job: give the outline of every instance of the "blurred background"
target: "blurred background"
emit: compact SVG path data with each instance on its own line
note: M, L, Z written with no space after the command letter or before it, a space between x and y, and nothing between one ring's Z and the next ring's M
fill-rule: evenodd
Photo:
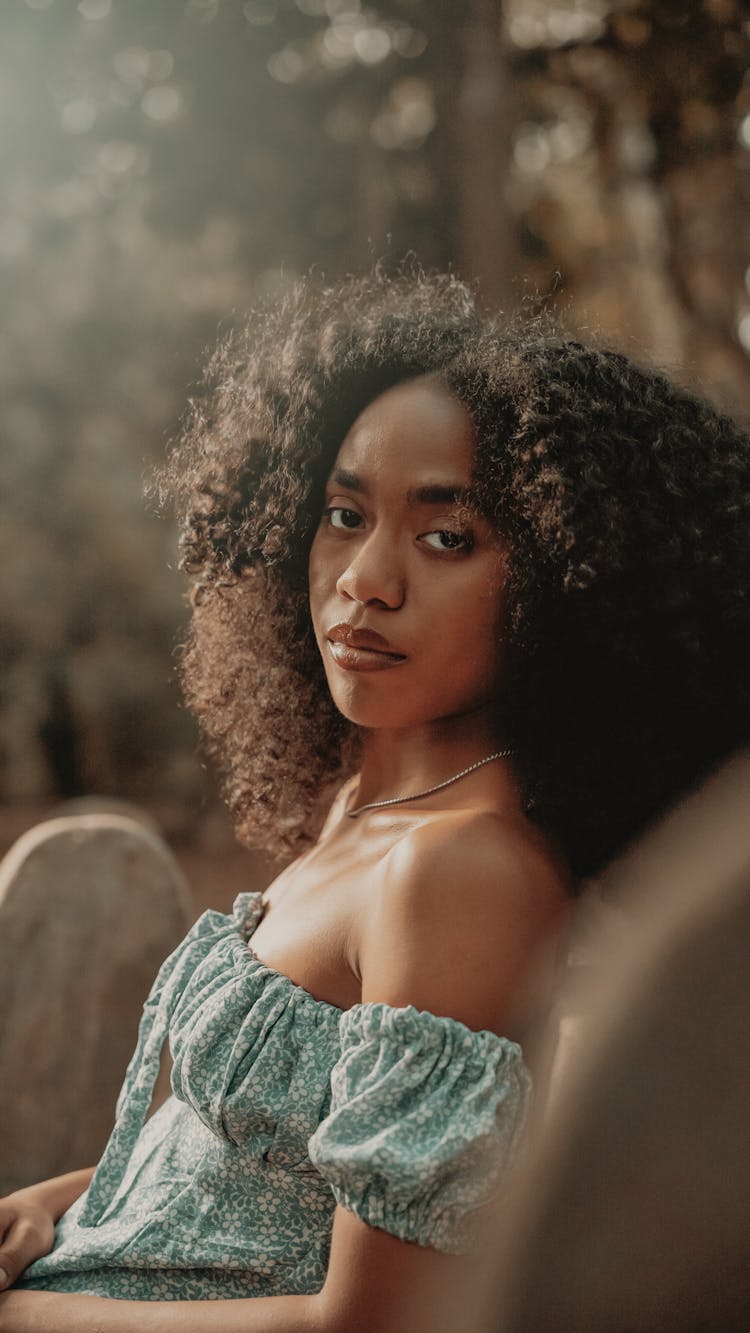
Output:
M223 906L267 868L235 846L210 773L201 764L194 726L180 705L173 657L186 621L174 532L143 500L143 481L174 432L210 345L260 294L272 296L312 267L330 279L412 254L427 268L452 268L478 285L487 306L511 308L538 294L563 311L570 327L596 331L635 356L647 356L746 419L750 375L750 21L743 0L282 0L15 0L0 13L0 848L34 820L91 794L137 802L159 822L186 867L198 903Z

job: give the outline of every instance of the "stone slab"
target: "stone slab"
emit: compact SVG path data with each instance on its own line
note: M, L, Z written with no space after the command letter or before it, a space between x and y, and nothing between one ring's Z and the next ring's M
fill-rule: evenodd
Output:
M134 819L111 814L88 814L50 820L22 835L0 864L0 1194L33 1181L96 1162L111 1129L116 1099L136 1038L142 1005L161 963L188 930L193 914L187 886L175 860L163 840Z

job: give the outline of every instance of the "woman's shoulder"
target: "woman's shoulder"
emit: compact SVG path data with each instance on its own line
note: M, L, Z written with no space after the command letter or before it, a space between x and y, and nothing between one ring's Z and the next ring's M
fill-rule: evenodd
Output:
M568 918L570 907L569 885L557 858L528 820L489 812L456 811L406 827L385 858L378 893L373 898L363 933L361 954L363 998L426 1009L458 1019L472 1027L504 1032L516 1001L542 957L547 954Z
M464 881L469 870L478 886L497 892L498 884L523 886L525 897L530 893L536 898L567 892L566 876L561 862L538 828L518 812L507 813L490 810L457 809L443 812L437 816L405 827L389 852L388 878L391 883L418 887L423 881L427 870L440 881L458 878Z
M390 909L413 913L416 918L432 921L450 916L454 929L493 929L505 932L512 925L532 931L543 930L545 922L569 911L570 889L564 866L538 830L525 817L486 811L456 810L406 830L391 849L383 868L382 900Z

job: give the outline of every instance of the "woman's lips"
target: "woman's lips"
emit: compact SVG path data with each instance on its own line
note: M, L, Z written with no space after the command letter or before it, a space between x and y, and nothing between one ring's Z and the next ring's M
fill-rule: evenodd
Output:
M349 643L328 639L329 650L337 665L345 670L357 672L369 672L386 670L401 664L406 660L403 655L362 647L356 647Z
M333 659L344 670L359 672L381 671L400 664L406 660L405 655L395 651L387 639L378 632L366 626L355 626L348 622L342 622L331 627L326 633L326 640Z

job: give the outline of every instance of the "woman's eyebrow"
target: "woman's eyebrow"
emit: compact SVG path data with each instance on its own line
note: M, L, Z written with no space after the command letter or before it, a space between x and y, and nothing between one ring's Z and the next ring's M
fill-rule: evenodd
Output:
M355 492L363 494L367 492L367 487L361 478L355 473L342 468L336 467L331 475L329 484L334 484Z
M406 501L409 506L466 504L469 496L468 488L464 485L433 482L410 488L406 491ZM342 468L335 468L329 483L360 494L368 494L368 486L358 474Z
M406 491L406 498L408 505L441 505L464 504L468 502L469 492L467 486L458 484L428 483Z

